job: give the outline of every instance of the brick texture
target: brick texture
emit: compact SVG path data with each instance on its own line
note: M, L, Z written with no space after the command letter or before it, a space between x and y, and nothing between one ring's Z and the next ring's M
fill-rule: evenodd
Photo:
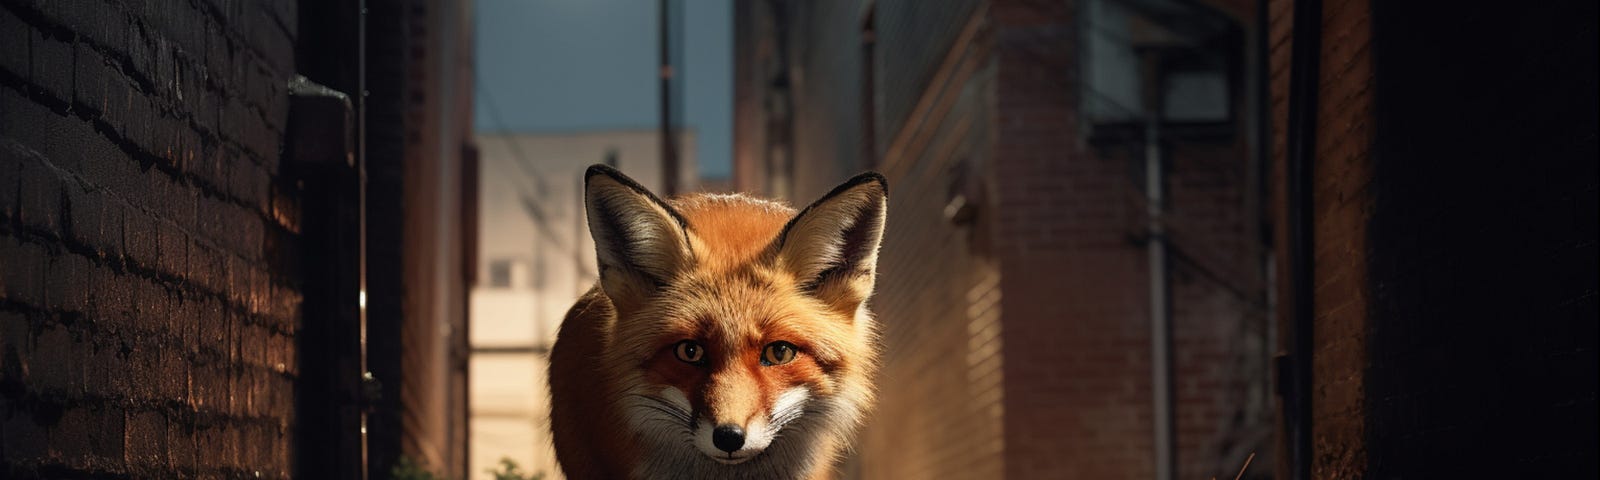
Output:
M286 120L285 80L292 72L296 1L260 2L5 2L0 14L0 216L0 466L0 478L285 478L290 474L289 441L296 371L294 341L301 295L282 255L299 231L295 189L279 181L279 148Z
M1121 150L1090 147L1077 120L1078 20L1073 2L879 2L867 13L821 1L788 4L794 64L788 86L795 91L793 137L795 168L791 188L799 202L824 192L853 168L876 168L891 180L891 216L880 259L880 281L872 304L883 324L885 359L879 407L843 470L845 478L1135 478L1153 475L1149 311L1142 178L1129 170L1138 161ZM1257 167L1245 133L1219 140L1175 141L1169 181L1177 450L1179 478L1232 476L1251 451L1269 458L1271 408L1267 391L1268 331ZM783 114L761 104L769 79L754 55L740 59L739 125ZM737 187L763 190L766 173L756 162L772 132L756 128L735 133L742 161L736 163ZM775 30L770 10L743 9L739 44L766 45ZM870 50L838 38L856 35L865 14L874 15L875 43ZM851 141L876 143L868 158L839 162ZM872 109L850 108L843 99L858 98L862 82L873 84ZM839 119L863 110L878 113L871 119ZM861 125L872 123L875 140L864 139Z
M1480 5L1448 12L1377 2L1324 2L1312 188L1314 320L1311 469L1314 478L1591 478L1600 472L1596 454L1596 276L1596 152L1595 37L1593 4L1552 4L1509 12ZM1286 126L1292 1L1272 1L1269 10L1272 125ZM1274 161L1281 177L1286 160L1284 128L1274 134ZM1282 269L1279 291L1287 293L1289 270ZM1488 38L1472 32L1499 31Z
M789 46L799 65L787 85L794 97L792 144L796 167L788 187L797 203L823 194L848 175L871 166L890 176L892 217L879 263L881 283L872 305L882 322L886 364L882 373L878 412L859 438L858 453L840 466L845 478L995 478L1001 475L1003 449L999 271L989 250L988 224L952 223L943 208L959 194L981 204L982 165L987 162L993 68L987 65L988 41L981 34L982 15L949 8L962 2L944 2L919 12L914 2L892 2L879 12L898 12L879 19L880 70L894 62L899 75L880 79L865 78L862 40L863 16L858 3L845 1L785 2ZM875 145L862 128L876 120L864 117L862 105L862 85L878 81L874 88L893 92L910 127ZM770 91L759 57L752 55L740 63L739 125L760 122L775 112L758 102ZM771 10L747 5L740 11L751 20L740 24L742 38L775 35ZM773 132L743 128L735 137L746 161L760 157ZM737 167L738 188L771 192L761 166L746 162ZM911 75L895 62L924 62L922 75ZM918 19L935 19L948 27L921 31ZM887 148L894 152L880 158L865 158L863 154ZM950 48L918 48L919 42L955 44ZM923 90L918 84L938 83L925 102ZM947 53L954 49L960 60L946 66ZM935 80L934 69L951 70Z
M995 236L1001 257L1006 371L1006 476L1012 478L1136 478L1154 475L1148 287L1144 249L1128 240L1141 229L1143 207L1128 201L1140 193L1124 162L1100 157L1077 146L1080 129L1076 113L1076 34L1071 3L996 2L991 10L996 23L998 73L996 174L999 219Z
M1312 237L1313 336L1311 414L1312 420L1312 475L1317 478L1361 478L1367 462L1366 369L1371 297L1366 259L1369 238L1368 223L1373 213L1373 83L1375 79L1371 53L1371 12L1366 2L1324 2L1315 142L1311 192ZM1269 2L1269 84L1274 131L1272 148L1277 175L1282 175L1287 161L1287 125L1293 4L1287 0ZM1281 286L1288 288L1287 249L1280 250ZM1278 230L1279 242L1287 242L1287 229ZM1280 289L1284 299L1292 297L1290 290Z
M1088 146L1078 112L1080 59L1074 46L1082 36L1077 3L995 2L990 6L996 29L998 70L995 171L1000 215L995 236L1003 273L1007 414L1006 476L1018 478L1139 478L1154 474L1149 308L1150 280L1144 242L1145 207L1141 149L1113 146ZM1260 242L1256 165L1244 129L1220 138L1174 136L1163 142L1168 154L1165 185L1172 342L1176 477L1203 478L1233 475L1250 452L1267 459L1268 428L1265 278L1260 273L1266 247Z
M861 478L997 478L1003 474L1005 398L1001 278L988 233L991 223L981 170L992 154L990 103L994 70L987 60L991 47L981 14L965 20L949 63L939 66L949 74L924 80L932 85L924 107L913 112L908 129L900 130L878 168L891 180L891 218L880 259L880 287L873 304L884 324L885 362L882 403L862 442ZM944 208L959 197L984 212L970 221L952 222Z
M1323 3L1320 75L1329 80L1319 87L1312 191L1313 247L1313 336L1317 343L1312 355L1312 447L1314 451L1312 473L1315 478L1359 478L1366 462L1364 377L1370 300L1366 264L1358 261L1367 249L1367 221L1371 214L1372 83L1374 79L1370 52L1371 28L1369 4L1362 2L1329 2Z
M970 19L984 2L977 0L886 0L876 2L875 20L878 40L875 81L879 94L872 101L877 104L875 120L881 132L896 132L908 123L924 91L928 89L936 71L945 61L946 54L953 48L960 48L955 42ZM890 138L879 136L880 143L887 143Z

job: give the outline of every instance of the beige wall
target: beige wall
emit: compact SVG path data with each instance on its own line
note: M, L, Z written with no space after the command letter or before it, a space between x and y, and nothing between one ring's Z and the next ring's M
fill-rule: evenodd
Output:
M605 162L608 151L615 151L618 168L647 187L660 191L659 135L651 130L557 134L482 134L476 140L481 149L480 226L477 285L472 292L471 363L471 478L490 478L486 471L495 467L501 458L512 458L527 472L545 472L548 479L560 478L550 444L547 421L546 356L562 317L575 299L595 282L594 252L582 211L582 174L589 165ZM685 190L695 188L695 141L687 132L680 142L684 164ZM497 287L490 282L492 264L505 261L512 263L510 287Z

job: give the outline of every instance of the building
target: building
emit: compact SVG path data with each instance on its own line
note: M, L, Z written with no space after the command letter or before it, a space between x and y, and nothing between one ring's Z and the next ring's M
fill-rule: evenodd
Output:
M874 306L886 330L882 400L845 472L851 478L1231 478L1253 452L1270 466L1272 453L1271 332L1262 183L1265 162L1257 111L1262 101L1251 75L1261 68L1251 48L1259 39L1254 2L994 1L742 2L737 4L735 187L807 202L856 170L877 169L890 179L891 203Z
M1600 402L1597 289L1597 190L1597 39L1593 3L1561 2L1507 9L1483 2L1465 2L1444 10L1394 2L1327 2L1274 0L1268 8L1274 207L1272 220L1278 240L1281 349L1287 355L1282 478L1590 478L1600 474Z
M466 317L476 190L471 143L470 1L338 2L277 0L244 2L5 2L0 5L0 185L0 392L0 478L388 478L404 457L425 470L466 475Z
M548 478L560 478L549 436L548 413L547 355L568 308L597 281L596 257L584 214L583 172L597 162L614 165L647 187L662 192L660 134L652 129L548 134L514 133L479 133L475 139L481 150L479 255L475 268L477 280L472 291L471 380L472 478L489 478L485 472L507 457L529 472L544 472ZM684 159L696 158L693 132L684 132L677 143ZM687 161L679 178L691 181L685 188L693 189L694 162Z
M1596 42L1594 4L1560 3L1515 8L1471 2L1447 10L1393 2L1245 1L778 1L737 4L735 187L805 201L855 170L878 169L891 179L891 207L874 306L885 324L886 365L881 405L844 472L850 478L1232 478L1249 459L1246 478L1593 477L1597 472L1597 301Z

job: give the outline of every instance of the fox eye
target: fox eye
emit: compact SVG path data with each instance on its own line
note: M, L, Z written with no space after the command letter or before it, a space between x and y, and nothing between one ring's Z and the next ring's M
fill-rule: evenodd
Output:
M704 358L704 349L697 343L690 340L685 340L678 343L675 348L675 355L679 360L687 363L696 364L701 363Z
M762 364L766 366L783 365L791 362L795 359L798 348L787 342L778 341L768 344L763 350L761 357Z

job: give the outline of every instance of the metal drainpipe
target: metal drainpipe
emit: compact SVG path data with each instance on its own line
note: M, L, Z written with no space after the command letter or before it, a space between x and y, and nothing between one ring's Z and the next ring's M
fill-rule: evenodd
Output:
M360 0L358 4L358 66L357 103L357 171L359 186L358 202L359 234L359 364L362 377L359 381L362 398L359 407L360 429L360 479L369 479L368 424L368 409L371 404L371 393L376 389L370 388L374 378L369 370L368 360L367 273L368 246L367 225L367 150L366 145L367 79L366 39L368 10L365 0Z
M1164 195L1162 191L1164 180L1161 164L1162 151L1159 142L1159 120L1150 120L1145 128L1147 138L1145 152L1148 227L1149 239L1147 246L1150 282L1152 369L1153 421L1156 462L1156 480L1170 480L1174 478L1174 451L1171 356L1171 325L1169 295L1167 280L1167 244L1162 223Z
M1156 480L1171 480L1175 478L1175 447L1174 422L1170 296L1168 287L1167 242L1164 231L1164 176L1161 141L1161 99L1162 93L1161 50L1152 48L1145 51L1143 61L1143 102L1145 106L1145 184L1148 239L1146 243L1148 261L1151 343L1152 419Z
M1287 136L1288 155L1286 173L1289 274L1291 283L1292 303L1289 388L1284 403L1289 445L1291 478L1303 480L1311 478L1313 420L1311 414L1313 327L1313 261L1311 255L1314 250L1312 199L1312 168L1314 160L1322 12L1321 0L1294 0Z

